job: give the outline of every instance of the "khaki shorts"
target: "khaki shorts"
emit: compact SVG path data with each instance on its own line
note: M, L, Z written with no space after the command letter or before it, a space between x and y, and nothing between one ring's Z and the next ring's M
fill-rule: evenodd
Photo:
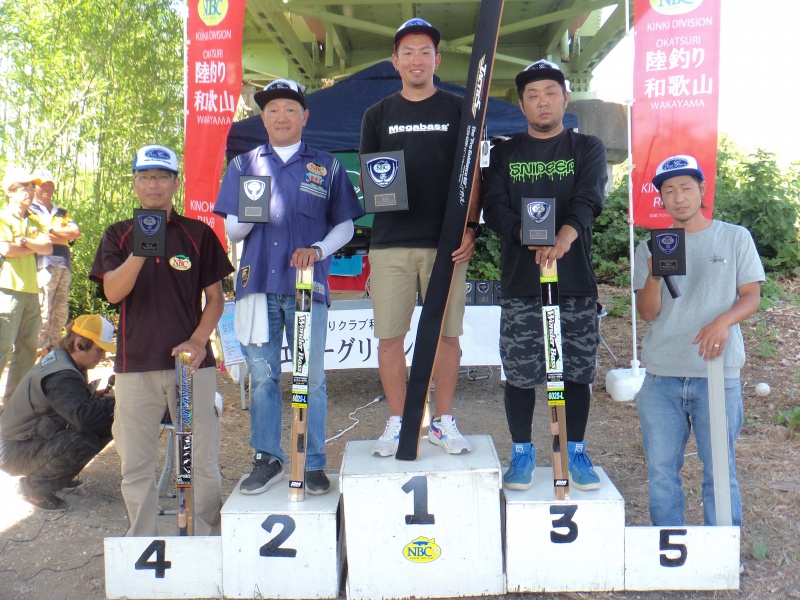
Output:
M370 273L370 294L374 315L374 336L379 339L389 339L405 335L409 331L416 300L418 284L424 300L437 250L433 248L401 248L373 249L369 251ZM458 337L462 335L466 292L465 281L468 262L455 265L453 282L444 319L442 335L446 337Z

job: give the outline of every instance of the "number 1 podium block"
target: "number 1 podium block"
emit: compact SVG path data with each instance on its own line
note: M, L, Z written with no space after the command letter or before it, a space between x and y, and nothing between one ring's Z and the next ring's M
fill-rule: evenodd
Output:
M382 458L371 455L373 441L352 441L347 444L342 463L341 478L348 567L347 596L350 600L383 598L480 596L505 593L502 557L500 489L500 463L490 436L468 436L473 451L459 455L448 455L425 439L421 441L419 458L415 461L399 461L392 457Z
M598 490L581 491L571 487L569 500L554 500L553 495L553 473L551 467L537 467L534 471L533 484L530 490L505 490L506 570L508 592L612 591L624 588L625 546L624 500L601 467L594 467L602 484Z
M338 598L343 560L338 523L339 491L338 476L329 475L331 482L330 492L323 495L306 495L302 502L289 501L288 477L263 493L255 495L242 495L239 490L241 480L222 508L222 575L225 598Z

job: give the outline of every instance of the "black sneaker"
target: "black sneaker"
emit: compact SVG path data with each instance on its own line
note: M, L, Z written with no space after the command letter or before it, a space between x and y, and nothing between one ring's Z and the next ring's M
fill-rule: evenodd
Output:
M279 461L267 453L256 453L254 463L254 468L250 475L241 482L240 489L240 493L248 495L252 495L262 493L275 483L282 480L285 474L282 466Z
M32 495L27 491L27 487L24 482L24 477L17 483L17 490L22 499L32 505L35 510L42 512L64 512L70 505L64 500L58 497L53 493L46 494L40 497L36 497Z
M305 484L307 492L312 495L321 495L327 493L330 489L330 480L324 472L323 470L314 470L305 472Z

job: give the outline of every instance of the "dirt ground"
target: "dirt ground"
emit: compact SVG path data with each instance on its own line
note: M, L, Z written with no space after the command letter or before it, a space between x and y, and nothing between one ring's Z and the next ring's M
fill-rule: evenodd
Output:
M746 421L736 451L744 508L741 557L745 570L738 591L690 593L670 592L634 593L509 594L506 598L634 599L685 598L748 599L800 598L800 437L772 421L775 413L800 405L800 298L796 281L790 299L755 315L744 326L748 349L748 363L742 375ZM65 514L49 515L33 512L14 494L15 479L0 473L0 600L99 600L105 597L103 538L123 535L128 525L119 489L119 461L114 448L108 448L83 471L84 486L65 494L71 508ZM628 525L649 525L646 468L635 404L613 401L604 389L605 373L616 367L628 367L632 353L630 317L605 317L600 331L621 362L617 366L602 346L586 443L593 462L604 468L625 499L626 521ZM466 434L491 434L503 463L507 464L510 448L502 400L502 385L497 368L489 378L470 381L465 373L460 377L454 409L461 431ZM220 460L226 498L242 474L250 471L249 413L241 410L238 387L225 373L219 373L219 389L226 401L222 417L223 449ZM329 436L334 436L355 422L347 415L382 393L377 370L329 371ZM327 445L330 471L338 471L346 441L375 438L382 431L388 412L384 402L377 402L356 413L357 425ZM690 441L683 475L687 501L687 524L702 524L700 462ZM546 413L540 405L536 410L534 440L541 446L547 438ZM773 389L768 397L755 396L754 385L765 380ZM625 291L602 287L601 301L606 303L615 295L624 297ZM174 531L174 516L161 517L162 534ZM549 457L540 452L539 466L549 464ZM163 507L170 508L175 501L162 497ZM472 375L489 374L487 367L480 367ZM285 440L291 419L284 416ZM640 338L647 327L639 322Z

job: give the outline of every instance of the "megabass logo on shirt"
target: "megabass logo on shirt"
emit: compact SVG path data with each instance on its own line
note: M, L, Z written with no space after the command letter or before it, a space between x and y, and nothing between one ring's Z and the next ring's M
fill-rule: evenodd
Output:
M509 176L516 182L528 179L533 182L545 177L552 180L558 177L561 179L574 174L574 159L545 162L535 162L513 163L509 163Z
M433 131L448 132L450 124L448 123L429 123L431 124L417 123L419 124L395 125L390 125L388 129L389 134L408 132L418 132Z

